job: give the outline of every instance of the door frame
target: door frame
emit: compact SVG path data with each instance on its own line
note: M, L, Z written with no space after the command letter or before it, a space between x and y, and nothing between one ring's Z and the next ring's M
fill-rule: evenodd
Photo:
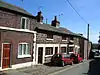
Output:
M3 63L2 62L3 62L3 46L4 44L10 44L11 45L11 43L2 43L2 49L1 49L1 68L3 68ZM10 58L11 58L11 53L10 53ZM11 66L11 61L9 66ZM10 50L11 50L11 47L10 47ZM10 61L12 60L10 59ZM10 51L11 52L11 51ZM10 67L9 67L10 68Z

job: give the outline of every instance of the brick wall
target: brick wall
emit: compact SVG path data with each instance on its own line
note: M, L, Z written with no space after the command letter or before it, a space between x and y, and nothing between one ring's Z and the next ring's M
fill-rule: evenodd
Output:
M18 50L18 43L25 42L29 43L31 46L30 50L31 49L30 53L31 52L30 54L32 54L32 50L33 46L32 48L33 42L34 37L32 36L35 34L20 32L10 31L4 30L0 30L0 56L1 58L2 43L11 43L12 47L11 54L11 63L12 65L15 64L28 62L32 61L32 57L28 58L23 58L21 59L17 58ZM35 26L35 23L36 21L30 17L25 15L14 12L11 12L7 10L3 9L4 10L0 10L0 26L2 26L7 27L20 29L21 16L22 17L26 17L30 19L30 23L29 27L30 31L31 29L32 31Z
M54 44L64 44L68 43L68 41L66 42L67 41L62 41L62 37L61 34L55 33L53 33L53 40L47 40L47 37L48 31L39 30L38 28L37 33L37 37L36 35L37 39L36 39L38 44L41 44L39 43L44 44L51 44L49 43Z
M33 40L32 36L33 38L33 34L21 32L16 32L12 31L14 32L5 30L0 30L1 34L1 40L0 44L5 43L10 43L12 47L11 50L11 63L12 65L15 64L28 62L32 61L32 57L26 58L20 58L16 57L18 56L18 44L24 42L31 44L30 45L30 54L32 54L32 49L33 51L32 47L33 49L32 44L33 46L32 42L33 43L32 39ZM3 49L1 48L0 48L1 50ZM1 55L0 54L0 56L1 56Z
M21 22L21 17L26 17L30 20L30 24L29 29L32 30L33 30L33 29L35 26L35 21L36 23L35 19L33 19L30 17L16 13L12 13L6 10L0 10L0 26L11 27L12 28L16 28L20 29L21 25L20 26Z

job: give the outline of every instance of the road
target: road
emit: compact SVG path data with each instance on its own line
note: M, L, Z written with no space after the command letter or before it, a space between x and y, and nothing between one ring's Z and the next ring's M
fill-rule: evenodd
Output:
M72 67L67 68L63 70L62 70L52 73L52 75L100 75L100 58L95 58L95 59L89 62L80 63L80 64L72 66Z
M74 66L70 68L63 70L61 71L63 72L59 71L61 72L57 71L59 72L54 75L87 75L89 67L89 63L87 61L86 63L82 63Z

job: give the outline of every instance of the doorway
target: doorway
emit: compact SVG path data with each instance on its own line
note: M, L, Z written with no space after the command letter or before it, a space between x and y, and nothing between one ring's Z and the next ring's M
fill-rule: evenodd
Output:
M2 57L2 68L9 68L10 66L10 56L11 44L7 43L3 43L3 47L2 50L3 48Z
M42 64L43 56L43 47L39 47L38 50L38 64Z
M55 54L59 53L58 52L58 47L55 47Z

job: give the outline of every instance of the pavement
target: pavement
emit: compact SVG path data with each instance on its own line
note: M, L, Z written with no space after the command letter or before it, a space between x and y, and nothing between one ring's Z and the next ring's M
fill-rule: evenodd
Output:
M83 62L79 64L67 65L63 67L58 66L54 65L56 66L52 66L52 64L40 65L36 65L28 67L17 69L8 70L4 71L5 72L1 75L53 75L53 73L64 70L65 69L69 69L81 64L85 62L86 62L88 61L83 61Z

